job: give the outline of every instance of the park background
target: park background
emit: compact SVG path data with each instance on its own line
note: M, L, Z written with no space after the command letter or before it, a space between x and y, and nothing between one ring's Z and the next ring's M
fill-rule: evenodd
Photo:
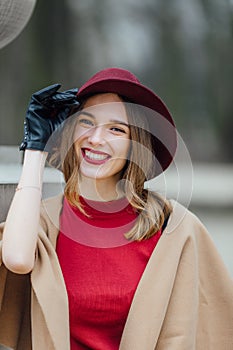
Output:
M117 0L37 0L32 17L22 33L12 42L0 50L0 170L1 202L7 203L12 194L12 184L15 185L19 176L22 157L17 148L22 139L25 113L29 99L32 93L48 85L59 82L64 90L82 85L86 79L100 69L113 66L128 69L135 73L143 83L155 91L167 104L175 120L183 145L188 150L192 163L186 157L177 160L174 176L174 167L167 173L168 193L176 198L177 174L179 172L180 201L196 213L208 228L226 264L233 276L233 108L233 0ZM45 175L45 185L44 196L50 195L54 191L61 188L59 175L51 173L52 169L48 169ZM152 184L159 190L159 182L155 179ZM1 212L0 217L4 219L6 206Z

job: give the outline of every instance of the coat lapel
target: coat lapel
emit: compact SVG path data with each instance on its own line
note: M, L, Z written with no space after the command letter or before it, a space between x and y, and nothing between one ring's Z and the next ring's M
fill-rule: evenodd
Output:
M41 334L38 331L33 332L33 344L36 349L60 350L69 349L69 327L68 300L64 281L55 250L56 246L56 240L59 230L59 218L62 205L62 196L59 196L42 203L42 217L47 219L41 222L41 226L39 236L35 267L31 273L31 277L33 293L32 297L33 307L32 323L35 330L42 327L43 331ZM47 333L49 336L41 338L41 335ZM46 232L50 234L48 238Z
M151 350L155 348L165 317L175 280L181 254L186 239L181 235L177 240L177 229L185 214L185 209L179 205L176 209L176 214L172 213L166 229L160 239L150 258L139 283L134 296L125 326L120 345L120 350L126 350L130 349L139 350L144 349ZM176 246L174 250L174 245Z

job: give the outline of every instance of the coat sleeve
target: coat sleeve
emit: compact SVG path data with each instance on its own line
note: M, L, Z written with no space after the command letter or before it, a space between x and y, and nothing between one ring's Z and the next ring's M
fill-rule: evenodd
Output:
M25 350L38 349L69 349L68 301L65 286L58 262L55 250L56 238L58 233L59 215L62 203L62 195L58 199L48 200L42 203L37 247L34 267L31 273L23 275L13 273L7 269L2 261L1 242L3 232L4 224L0 224L0 345L4 345L15 350Z
M228 350L233 349L233 281L207 231L199 220L194 215L190 214L188 220L182 229L190 231L190 235L183 248L178 267L171 295L163 324L155 350L180 350L191 349L195 350L210 349L215 349Z
M211 238L203 225L199 222L199 229L197 233L197 248L199 257L198 262L199 284L199 294L198 317L197 329L196 346L197 350L206 349L215 349L228 350L233 349L233 281L226 267Z
M0 345L4 345L10 348L18 350L31 350L30 323L30 282L29 275L21 275L10 272L4 265L2 261L2 236L4 225L2 222L0 225Z

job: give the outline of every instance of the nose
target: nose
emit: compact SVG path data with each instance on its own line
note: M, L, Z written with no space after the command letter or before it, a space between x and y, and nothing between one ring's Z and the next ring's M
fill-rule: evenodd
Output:
M89 131L88 142L92 145L94 146L103 145L105 144L104 130L103 126L98 126L94 127Z

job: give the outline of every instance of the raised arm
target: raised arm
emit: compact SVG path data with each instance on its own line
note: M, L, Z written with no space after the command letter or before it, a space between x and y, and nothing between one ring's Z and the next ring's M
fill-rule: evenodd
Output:
M21 150L25 150L25 154L21 177L9 210L4 228L2 246L2 258L3 262L8 269L16 273L23 274L30 272L34 265L35 255L38 233L43 176L44 167L48 152L46 148L47 143L54 130L79 106L76 98L77 88L63 92L57 92L60 86L59 84L55 84L32 95L25 121L24 135L24 139L20 147Z
M7 268L16 273L27 273L33 268L39 221L40 207L42 187L42 181L44 166L47 154L44 152L33 150L26 150L24 159L24 163L21 177L7 216L3 235L2 258L4 263Z

